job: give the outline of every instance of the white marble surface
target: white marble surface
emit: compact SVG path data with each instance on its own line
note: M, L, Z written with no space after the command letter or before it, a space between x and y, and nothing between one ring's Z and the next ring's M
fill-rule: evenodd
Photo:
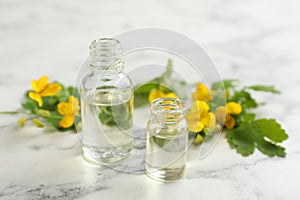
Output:
M299 107L300 98L298 94L300 90L299 68L300 60L300 2L296 0L260 0L242 1L238 0L148 1L116 1L26 0L0 0L0 85L1 99L0 110L13 110L18 108L23 91L29 88L31 79L45 74L66 84L73 84L79 68L87 55L87 47L91 40L100 36L112 36L135 28L150 27L166 28L186 35L203 46L212 58L221 74L225 78L242 78L243 83L273 84L282 91L282 95L275 96L267 95L256 95L260 100L268 100L268 104L257 111L258 115L264 117L275 117L289 133L289 140L283 144L287 147L287 158L268 158L257 152L252 156L245 158L231 150L225 139L221 138L213 152L203 160L190 159L185 177L178 181L167 184L154 181L141 174L122 173L103 167L97 167L83 161L80 155L80 147L78 137L71 133L48 133L30 126L20 129L15 126L15 118L1 117L1 124L12 124L0 129L0 199L156 199L243 199L268 199L275 200L300 198L299 185L300 179L299 166L300 162Z

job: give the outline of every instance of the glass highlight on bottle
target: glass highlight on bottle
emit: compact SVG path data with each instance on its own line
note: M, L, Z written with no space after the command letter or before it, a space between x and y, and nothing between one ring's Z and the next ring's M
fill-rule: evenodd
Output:
M184 105L179 99L173 98L161 98L152 101L150 110L151 116L147 124L146 161L146 174L152 178L166 182L178 179L184 174L187 158L188 137L187 124L184 118Z
M122 59L122 50L119 40L108 38L94 40L90 46L90 56L88 64L90 71L82 80L81 89L82 130L81 138L84 158L91 161L102 163L117 161L128 156L133 147L133 135L132 121L133 101L133 88L131 80L127 75L123 73L124 63Z

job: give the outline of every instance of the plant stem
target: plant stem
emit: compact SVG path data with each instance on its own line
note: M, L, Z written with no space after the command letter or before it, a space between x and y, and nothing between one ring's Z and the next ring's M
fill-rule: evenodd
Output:
M44 117L47 118L58 119L62 119L64 117L56 116L47 116L49 117Z
M26 112L18 111L2 111L4 112L0 112L0 114L11 114L9 115L18 114L26 114Z

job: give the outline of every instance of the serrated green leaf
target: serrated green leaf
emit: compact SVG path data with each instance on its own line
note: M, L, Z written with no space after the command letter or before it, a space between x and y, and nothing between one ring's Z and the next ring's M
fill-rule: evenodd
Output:
M288 135L274 119L261 119L259 120L252 121L248 123L241 124L241 126L235 129L229 131L226 136L227 140L231 147L236 148L237 152L245 156L251 155L254 151L255 147L262 152L262 153L271 157L275 156L284 157L286 153L284 147L278 145L278 143L283 141L287 139Z
M277 156L282 157L284 157L286 155L285 150L285 148L275 144L268 141L262 140L260 140L256 143L258 143L257 147L262 153L271 157Z
M253 138L247 126L240 126L239 128L229 131L226 136L228 141L232 147L236 148L237 152L245 156L251 155L254 151L255 147L254 143Z
M260 119L255 121L255 125L262 135L268 138L272 141L277 143L280 142L284 141L289 138L285 131L281 128L280 124L277 123L275 119Z
M269 86L259 85L256 85L247 87L245 88L253 90L257 91L268 92L270 92L276 94L280 94L280 91L276 90L274 86Z

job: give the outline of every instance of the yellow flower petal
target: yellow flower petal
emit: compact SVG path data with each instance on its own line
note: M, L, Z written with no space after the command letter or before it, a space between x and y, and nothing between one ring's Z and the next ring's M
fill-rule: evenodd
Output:
M37 93L33 92L29 92L29 97L34 100L38 102L39 107L41 107L43 104L42 97Z
M185 118L188 122L193 121L200 121L200 113L197 111L190 110L188 111L187 112L185 116Z
M168 93L164 95L163 96L163 97L170 98L178 98L178 97L175 93L171 92Z
M80 107L79 105L79 101L76 97L72 96L69 97L69 102L72 106L72 110L74 111L72 111L75 116L79 114Z
M204 113L208 113L209 109L209 108L208 104L204 101L194 101L191 108L193 111L197 111L201 113L201 114Z
M216 123L216 119L215 115L211 112L208 113L204 115L201 115L201 119L199 120L205 125L203 126L208 127L210 128L214 127Z
M72 96L70 96L68 101L73 104L79 105L79 100L75 97L71 95Z
M62 102L57 105L58 111L61 115L71 115L72 117L73 113L72 104L71 104L67 102Z
M58 93L61 89L61 85L56 83L51 83L53 84L48 84L48 86L39 94L42 96L52 96Z
M204 126L204 124L200 121L192 121L188 123L188 130L192 132L199 132L203 130Z
M236 115L241 113L242 112L242 108L240 104L233 102L228 102L226 105L226 111L229 115L230 114Z
M209 89L202 83L199 83L197 86L197 88L195 92L193 94L193 99L196 100L202 100L211 101L211 97Z
M164 93L162 91L154 89L155 90L151 90L151 92L149 94L148 98L149 102L151 102L156 99L159 98L163 97L164 95Z
M218 106L220 107L216 108L215 113L216 119L219 123L223 124L225 120L226 114L226 108L223 106Z
M47 76L43 76L38 80L34 80L31 82L32 88L36 93L40 93L42 91L47 87L48 83L48 78Z
M210 93L207 87L205 87L207 86L202 83L199 83L197 86L197 90L201 92L203 95L203 96L207 96L211 94Z
M59 126L63 128L67 128L73 125L74 121L74 119L72 115L67 115L63 117L59 124Z
M224 124L225 125L227 129L233 129L235 125L235 119L231 116L228 114L227 113L226 118Z
M210 122L209 127L212 128L216 125L216 117L214 113L210 112L208 114L210 117Z

